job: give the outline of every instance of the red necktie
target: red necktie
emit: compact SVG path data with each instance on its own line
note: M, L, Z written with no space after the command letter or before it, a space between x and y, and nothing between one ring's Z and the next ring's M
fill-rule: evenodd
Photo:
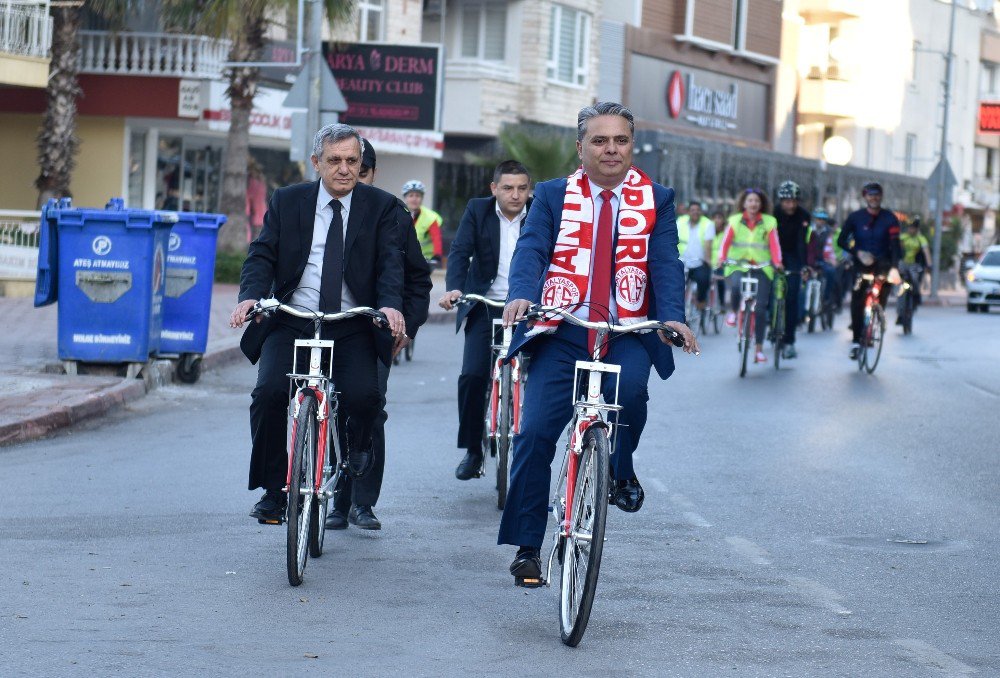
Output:
M603 201L600 211L594 242L594 251L593 268L591 276L590 305L589 320L593 322L603 322L610 319L610 297L613 263L612 258L613 226L613 213L611 200L614 195L611 190L604 190L599 194ZM597 339L597 331L588 329L588 348L593 349ZM602 358L607 355L607 343L605 343L600 354Z

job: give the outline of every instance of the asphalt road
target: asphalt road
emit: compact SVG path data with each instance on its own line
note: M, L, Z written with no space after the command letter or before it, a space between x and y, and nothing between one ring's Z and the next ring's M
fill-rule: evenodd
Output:
M892 332L875 376L862 375L848 359L843 316L839 332L800 336L800 357L780 369L757 367L741 381L732 333L704 338L702 357L678 356L678 372L667 382L651 381L650 420L635 463L648 498L637 515L611 510L597 601L583 644L572 650L559 643L556 589L517 590L506 571L514 549L495 546L498 518L490 480L455 481L455 388L461 344L449 324L422 329L413 362L394 369L390 382L389 461L383 498L375 510L385 525L381 532L329 532L325 555L309 562L302 587L288 587L284 567L284 532L246 517L258 494L245 491L249 440L247 413L254 368L240 365L205 375L196 386L159 389L123 413L48 440L1 449L0 585L0 674L5 676L278 675L317 671L351 675L949 676L1000 675L998 444L1000 401L1000 318L945 308L921 310L912 338Z

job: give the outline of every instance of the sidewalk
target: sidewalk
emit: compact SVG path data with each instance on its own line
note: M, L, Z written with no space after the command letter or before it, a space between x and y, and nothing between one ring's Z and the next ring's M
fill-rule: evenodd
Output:
M3 326L0 339L0 446L40 438L54 431L103 414L143 396L151 390L173 379L173 363L165 360L154 361L144 371L142 378L128 379L112 376L82 375L66 375L58 358L57 337L58 315L57 304L35 309L32 298L0 298L0 320ZM244 359L239 349L239 341L242 331L230 328L228 320L238 296L238 285L216 284L213 290L208 342L203 361L203 371ZM443 271L435 271L431 298L431 322L453 322L454 314L442 311L435 303L445 290Z

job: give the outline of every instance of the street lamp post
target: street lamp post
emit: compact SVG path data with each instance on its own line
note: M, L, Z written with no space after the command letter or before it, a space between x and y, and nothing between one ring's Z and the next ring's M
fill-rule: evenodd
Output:
M930 299L937 299L940 280L940 273L941 267L940 256L943 227L943 208L947 173L944 171L947 164L947 145L950 105L951 80L956 12L958 0L952 0L950 14L950 22L948 48L945 57L944 105L940 152L941 164L938 180L935 216L935 227L932 250L933 267L932 274Z

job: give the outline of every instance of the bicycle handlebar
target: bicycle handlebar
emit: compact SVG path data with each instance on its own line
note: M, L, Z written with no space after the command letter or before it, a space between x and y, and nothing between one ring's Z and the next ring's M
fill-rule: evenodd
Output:
M335 313L326 313L318 311L304 310L280 302L273 298L259 300L247 314L246 319L248 320L259 314L271 315L279 310L300 318L323 322L333 322L361 316L367 316L379 321L381 325L387 326L387 320L384 314L377 310L370 307L358 307Z
M583 320L574 315L563 307L546 306L535 304L530 307L525 315L525 320L545 320L547 314L554 313L559 315L572 324L592 330L607 330L614 333L629 333L647 330L656 330L664 332L670 342L681 349L684 345L684 338L680 333L659 321L653 320L627 325L618 325L607 322L595 322Z
M770 262L761 264L754 264L744 260L727 259L720 262L724 265L736 266L746 271L760 270L774 265Z
M461 304L482 303L488 306L496 308L504 308L506 304L502 301L492 300L476 294L464 294L460 297L453 304Z

